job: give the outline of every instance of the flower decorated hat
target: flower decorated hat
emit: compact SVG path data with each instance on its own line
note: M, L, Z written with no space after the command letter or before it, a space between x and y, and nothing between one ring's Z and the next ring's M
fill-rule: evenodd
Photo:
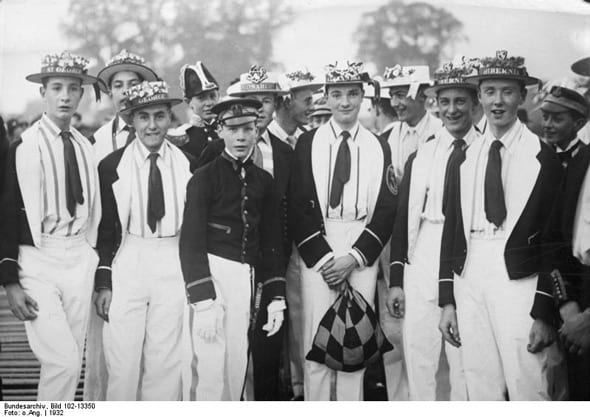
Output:
M520 81L527 85L539 84L539 79L529 76L524 63L524 58L519 56L508 56L507 50L499 50L494 57L484 57L472 61L472 65L478 70L475 74L467 78L467 81L476 84L485 79L512 79Z
M150 106L162 104L168 104L171 106L177 105L183 101L179 98L173 98L169 96L168 87L164 81L153 81L151 82L145 81L128 89L124 93L127 97L127 103L125 107L121 112L122 114L127 115L138 109Z
M222 100L212 107L211 111L217 115L217 120L221 125L230 126L239 126L251 122L255 122L258 118L258 110L262 105L261 101L249 98L226 97L226 98Z
M431 86L433 84L430 77L429 68L427 65L408 66L402 66L398 64L393 67L386 67L384 72L383 79L382 88L404 87L409 86L409 88L407 96L415 99L420 86L425 85Z
M434 76L434 85L428 88L425 92L426 95L430 97L436 97L438 92L446 88L465 88L477 91L477 87L475 84L467 82L467 77L476 74L477 70L474 64L478 60L474 59L468 60L463 56L462 56L455 59L454 61L446 63L440 68L435 71Z
M186 98L190 98L207 91L219 89L219 85L214 77L202 62L203 61L197 61L195 65L184 65L180 70L180 87Z
M298 70L286 73L282 75L279 79L279 81L283 87L283 89L289 92L296 91L302 89L309 89L315 92L321 89L324 83L317 81L315 75L314 75L306 69L302 70Z
M345 66L339 66L338 63L330 64L325 67L325 86L352 84L367 84L373 86L374 90L374 96L379 99L380 93L380 83L376 80L371 78L368 73L364 71L364 66L362 62L353 62L347 61Z
M129 52L124 48L120 53L114 56L107 62L105 67L97 74L97 77L102 80L106 87L110 89L110 82L112 77L117 73L123 71L128 71L136 73L141 77L143 81L158 81L158 76L154 71L145 65L145 60L140 56Z
M265 68L259 65L253 65L248 72L240 75L239 81L229 87L227 91L227 94L232 97L241 97L249 94L268 93L272 93L280 95L285 95L289 93L282 88L281 87L277 73L268 72Z
M90 84L94 84L98 82L97 78L88 74L88 67L89 61L85 58L81 56L73 54L68 51L64 51L60 54L48 54L43 57L41 64L41 72L32 74L25 77L30 82L42 84L44 79L51 77L71 77L80 79L83 85Z

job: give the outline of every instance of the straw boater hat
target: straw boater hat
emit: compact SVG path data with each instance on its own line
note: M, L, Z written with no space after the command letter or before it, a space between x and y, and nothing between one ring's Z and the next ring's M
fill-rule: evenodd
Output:
M538 107L542 110L551 113L561 113L565 111L572 110L578 113L585 118L588 119L588 104L583 96L574 90L559 86L553 86L544 98L542 104Z
M571 65L571 70L575 73L583 76L590 77L590 57L580 59Z
M182 99L169 97L168 88L164 81L153 81L151 82L145 81L128 89L124 93L128 98L126 106L121 112L122 114L127 115L138 109L150 106L162 104L168 104L172 106L176 105L182 102Z
M338 66L338 61L334 64L330 64L325 67L325 86L352 84L367 84L373 86L374 90L374 96L379 99L380 95L380 83L376 80L370 77L367 72L364 72L364 67L362 62L353 62L347 61L345 66Z
M309 89L315 92L321 89L323 85L323 83L317 81L313 81L317 78L312 73L307 70L298 70L283 74L279 79L280 83L287 92L292 92L303 89Z
M282 88L281 87L277 73L267 72L265 68L258 65L253 65L248 72L240 75L239 81L231 85L227 90L227 94L232 97L239 97L250 94L265 93L272 93L280 95L285 95L289 93Z
M72 54L68 51L64 51L60 54L48 54L43 57L41 64L41 72L28 75L24 78L29 81L35 83L42 84L44 79L51 77L71 77L80 79L83 85L93 85L97 100L100 100L100 90L103 89L102 81L95 77L88 74L88 67L89 61L85 58L81 56Z
M532 85L539 84L539 79L529 76L526 67L524 66L525 58L518 56L508 56L507 50L499 50L494 57L486 57L472 60L472 65L478 70L475 74L467 78L467 81L478 85L481 80L488 79L512 79L523 82L526 85Z
M244 98L227 97L212 107L212 112L217 115L217 120L220 124L228 126L237 126L251 122L255 122L258 118L258 110L263 104L259 101L254 99Z
M197 61L195 65L184 65L180 70L180 87L186 98L190 98L207 91L219 89L219 85L214 77L201 61Z
M110 82L112 78L116 73L124 71L134 72L140 76L143 81L158 81L158 76L154 71L145 65L145 60L140 56L129 52L124 48L120 53L114 56L107 62L105 67L96 75L102 81L106 87L105 93L110 89Z
M434 76L434 85L425 90L425 94L429 97L436 97L439 91L448 88L463 88L477 91L477 87L475 84L467 82L466 78L472 75L477 71L473 64L474 60L467 61L464 56L454 61L446 63L440 68L435 71Z
M430 77L429 68L427 65L406 66L402 66L398 64L393 67L386 67L384 72L383 79L382 88L409 87L407 97L415 98L421 85L426 85L431 86L433 83Z

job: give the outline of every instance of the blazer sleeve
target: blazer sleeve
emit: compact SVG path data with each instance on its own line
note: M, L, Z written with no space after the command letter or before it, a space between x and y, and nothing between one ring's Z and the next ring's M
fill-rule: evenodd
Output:
M119 151L115 154L111 154L100 163L98 168L101 197L102 215L98 230L97 249L99 256L99 261L95 275L95 290L104 289L112 289L112 272L111 268L114 257L120 245L122 237L121 225L118 213L116 200L113 192L112 185L118 178L116 172L116 168L123 151Z
M380 143L383 154L383 167L380 188L375 208L370 222L365 228L353 245L353 250L357 251L365 261L365 265L372 265L378 258L384 247L391 235L397 204L399 187L395 182L395 178L391 164L391 157L389 147L386 143Z
M179 245L179 252L182 271L190 303L216 298L216 293L211 275L207 253L207 224L209 201L211 197L211 187L213 187L208 176L208 166L197 170L187 185L186 201Z
M324 257L332 253L332 249L325 238L325 232L323 222L323 216L318 202L311 162L311 152L314 130L301 135L297 143L294 156L289 188L289 207L288 220L293 239L303 260L308 268L312 268Z
M286 267L282 247L281 212L277 210L276 197L272 178L264 171L267 184L266 191L263 201L262 217L260 223L260 237L261 247L263 288L265 293L269 298L278 297L285 297L286 285L285 277Z
M23 228L23 222L26 226L26 230L28 230L27 220L16 170L16 154L18 146L23 142L20 138L9 146L4 173L4 181L0 206L1 215L0 218L0 230L2 238L0 241L0 284L5 285L19 282L19 268L18 264L19 246L25 239L21 236Z
M398 197L398 206L395 217L391 240L390 259L390 287L403 287L404 269L407 262L408 238L408 218L410 187L413 164L417 153L413 152L406 163Z

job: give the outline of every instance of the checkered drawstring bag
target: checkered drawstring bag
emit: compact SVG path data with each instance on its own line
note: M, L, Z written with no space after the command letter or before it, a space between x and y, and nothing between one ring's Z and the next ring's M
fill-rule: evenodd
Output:
M385 337L375 313L371 307L359 292L352 288L346 280L345 288L323 317L314 338L312 348L307 355L306 359L324 364L329 368L337 371L352 372L362 369L379 359L383 353L393 350L393 346Z

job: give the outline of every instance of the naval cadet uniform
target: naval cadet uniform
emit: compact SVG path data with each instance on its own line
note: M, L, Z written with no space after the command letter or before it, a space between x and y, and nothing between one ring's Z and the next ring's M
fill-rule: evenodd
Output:
M223 327L213 342L204 341L199 335L193 335L193 346L196 358L195 370L197 379L196 400L239 400L244 397L245 381L249 354L248 331L260 310L262 296L272 299L283 297L285 292L284 267L285 262L281 252L281 233L273 190L273 180L269 173L254 165L250 156L242 163L224 150L219 156L196 171L187 188L187 200L180 242L180 258L190 302L194 303L214 299L214 307L223 310Z
M63 133L45 114L39 120L22 134L22 138L12 143L8 151L7 168L2 203L2 244L0 274L2 284L20 283L26 294L38 302L37 318L25 322L25 328L31 349L41 364L37 400L73 400L79 380L92 295L92 275L99 258L94 250L101 211L98 177L91 143L73 127ZM66 178L76 182L76 170L81 194L70 201ZM73 169L73 154L78 169Z

